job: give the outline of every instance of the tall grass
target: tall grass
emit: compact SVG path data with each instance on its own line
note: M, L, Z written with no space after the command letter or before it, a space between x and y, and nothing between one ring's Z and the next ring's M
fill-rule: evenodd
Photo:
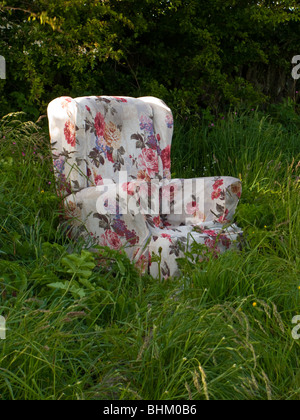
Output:
M1 289L0 312L7 320L7 339L0 342L0 399L154 399L158 400L201 399L300 399L299 341L292 339L292 318L300 313L299 205L300 147L299 136L294 124L298 117L293 115L293 126L254 111L250 111L239 115L232 113L211 125L177 125L173 145L173 177L228 175L240 177L243 181L243 195L237 214L237 221L245 232L242 252L229 252L216 259L190 264L188 259L181 260L182 278L160 283L148 276L141 277L125 257L110 250L102 250L102 259L96 259L68 238L60 222L60 204L56 198L47 138L35 125L22 123L16 115L3 119L0 124L0 285Z

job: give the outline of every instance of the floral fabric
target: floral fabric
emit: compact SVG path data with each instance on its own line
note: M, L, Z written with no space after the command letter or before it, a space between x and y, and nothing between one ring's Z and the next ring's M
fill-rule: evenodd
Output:
M64 195L79 191L86 187L102 185L104 179L109 179L118 182L118 172L126 172L129 180L145 180L170 178L170 147L173 131L173 117L167 106L154 98L139 98L141 99L109 97L87 97L74 99L67 97L59 98L50 103L48 109L50 132L53 149L54 163L58 178L60 189Z
M241 181L229 177L199 178L188 180L176 179L171 181L171 144L174 124L171 110L159 99L148 97L143 98L113 97L102 96L72 99L68 97L59 98L50 103L48 109L49 125L58 190L64 199L66 211L73 229L73 235L86 235L98 244L118 250L123 249L142 271L148 270L152 276L165 278L180 274L176 259L184 254L196 242L203 245L203 255L210 250L215 256L235 246L241 232L237 226L231 224L241 193ZM152 254L159 255L160 263L153 261Z

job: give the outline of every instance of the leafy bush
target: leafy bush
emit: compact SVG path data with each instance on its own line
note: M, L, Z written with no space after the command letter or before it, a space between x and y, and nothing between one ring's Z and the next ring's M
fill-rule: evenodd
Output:
M27 1L19 1L8 0L0 2L0 50L7 62L7 80L0 80L0 99L1 115L17 110L23 110L36 120L40 114L45 114L46 106L55 97L65 95L77 96L111 94L121 94L131 96L159 96L171 105L177 115L186 116L200 112L208 107L215 113L229 105L237 106L244 104L251 106L265 104L269 99L276 102L289 96L295 99L295 88L291 75L291 61L298 43L297 32L299 20L299 5L297 1L281 0L277 2L248 0L189 0L161 1L119 0L89 1L36 0L29 5Z

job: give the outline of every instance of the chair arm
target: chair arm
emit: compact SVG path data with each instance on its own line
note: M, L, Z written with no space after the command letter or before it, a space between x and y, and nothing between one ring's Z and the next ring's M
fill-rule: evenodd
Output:
M232 177L214 177L212 178L176 179L164 184L162 191L162 218L165 225L177 226L182 225L197 225L203 223L213 222L215 224L227 224L232 222L242 191L242 185L240 180ZM170 210L167 208L170 203ZM165 211L166 207L169 211ZM168 193L171 189L171 194Z

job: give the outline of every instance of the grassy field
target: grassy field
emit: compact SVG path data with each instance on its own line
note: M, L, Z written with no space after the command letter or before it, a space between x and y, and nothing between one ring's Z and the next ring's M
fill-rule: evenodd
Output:
M300 119L289 104L275 107L265 114L254 110L229 114L214 120L177 122L173 146L173 177L225 175L240 177L243 182L243 194L237 215L237 223L246 231L242 252L228 252L218 259L196 264L181 260L182 278L160 283L146 276L141 278L125 257L109 250L103 251L106 264L84 249L84 244L72 242L67 236L60 214L60 204L56 196L47 136L30 123L21 123L22 115L7 116L0 123L0 314L6 317L7 338L0 341L0 399L133 399L175 400L226 399L300 399L300 342L292 338L293 317L300 314L300 135Z

